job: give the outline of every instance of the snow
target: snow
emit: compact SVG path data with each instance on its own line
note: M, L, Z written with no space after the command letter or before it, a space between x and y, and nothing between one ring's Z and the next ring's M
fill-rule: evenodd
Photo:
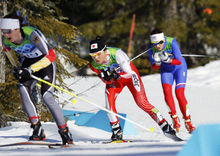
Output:
M156 156L172 156L176 155L191 136L191 135L186 132L180 111L178 105L176 98L175 100L177 109L177 113L181 120L181 125L180 133L177 135L187 141L179 142L175 142L165 137L158 126L154 122L147 114L137 107L130 93L126 87L118 97L116 104L118 112L127 114L130 120L134 121L148 129L153 127L155 128L154 132L147 131L140 127L135 126L138 131L138 135L125 135L123 139L134 140L130 143L118 144L103 144L100 142L110 139L111 133L94 128L75 125L73 121L68 121L68 125L73 136L75 146L68 148L56 149L54 150L50 149L46 146L35 146L31 145L25 146L0 147L0 155L51 155L88 155L92 156L105 155L120 155L139 156L143 155ZM220 103L219 93L220 87L220 61L214 61L206 65L188 70L188 80L186 90L186 95L189 105L192 121L196 127L202 124L220 123L219 113ZM79 111L93 112L94 113L99 110L93 104L103 107L105 106L104 99L104 84L96 77L74 77L76 78L66 80L69 88L73 89L75 94L79 94L80 97L92 102L89 104L79 99L77 99L75 106L70 102L65 102L64 108ZM162 115L171 123L171 120L168 113L169 110L164 101L159 74L152 75L141 77L144 83L147 96L150 102L159 109ZM31 133L30 124L25 122L11 122L11 126L3 128L0 128L0 145L17 142L27 141ZM47 141L54 142L61 142L55 123L47 122L41 122L46 133ZM58 94L67 99L73 99L70 95L63 93ZM64 103L60 97L59 102Z

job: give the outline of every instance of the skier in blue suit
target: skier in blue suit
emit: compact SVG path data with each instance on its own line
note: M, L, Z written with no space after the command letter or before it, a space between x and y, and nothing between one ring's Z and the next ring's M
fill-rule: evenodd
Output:
M151 64L154 69L160 69L161 79L165 100L170 109L169 115L170 114L173 121L174 127L177 131L178 133L180 126L180 122L176 112L175 104L172 93L172 86L175 80L176 84L175 89L175 92L179 105L181 111L185 120L185 126L189 133L196 129L195 128L192 124L190 114L189 115L188 103L185 96L185 88L187 76L187 65L185 59L182 57L180 49L177 42L175 38L164 36L163 32L158 29L156 29L151 32L150 38L151 42L150 48L152 45L156 45L149 52L149 57ZM161 41L163 41L163 43L161 44L157 44Z

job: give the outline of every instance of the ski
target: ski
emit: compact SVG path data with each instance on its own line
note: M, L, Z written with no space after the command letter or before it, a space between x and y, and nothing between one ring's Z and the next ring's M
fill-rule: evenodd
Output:
M40 142L41 141L35 142L27 141L25 142L19 142L7 144L0 145L0 147L16 146L29 145L46 145L47 146L51 145L58 146L63 144L52 142L42 142L44 141Z
M111 141L101 142L104 144L108 144L121 143L129 143L133 141L127 140L114 140L116 141Z
M178 136L167 133L164 133L165 136L175 141L179 142L180 141L185 141L179 137Z
M95 142L90 142L93 144L101 144L99 143L104 144L108 144L123 143L129 143L133 141L127 140L116 140L114 141L109 141ZM51 149L53 149L66 148L75 146L77 146L73 144L63 145L56 145L52 144L47 146Z
M73 147L75 145L73 144L71 145L48 145L48 148L51 149L65 148L69 147Z
M51 144L47 146L49 147L47 148L52 149L65 148L76 146L73 144L64 145L62 144Z

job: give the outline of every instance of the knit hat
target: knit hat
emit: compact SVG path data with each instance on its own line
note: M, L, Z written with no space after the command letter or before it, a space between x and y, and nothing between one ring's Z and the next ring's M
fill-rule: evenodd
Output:
M90 53L94 53L98 52L103 51L105 50L106 46L104 42L101 38L100 36L97 36L95 40L90 41L90 48L89 46Z

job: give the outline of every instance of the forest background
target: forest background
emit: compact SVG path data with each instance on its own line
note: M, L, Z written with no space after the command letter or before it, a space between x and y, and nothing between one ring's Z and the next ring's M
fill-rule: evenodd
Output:
M219 56L220 26L220 4L219 0L59 0L55 1L49 0L1 0L0 9L0 16L2 17L11 12L16 12L26 18L26 23L41 30L55 50L57 57L57 85L62 87L68 90L68 85L63 82L64 78L79 75L87 76L86 70L88 66L87 65L90 59L88 52L89 41L93 39L98 35L103 37L108 46L117 47L121 48L132 58L144 51L148 48L150 32L155 28L159 28L168 36L176 38L183 54L191 54L204 55L208 57L185 57L189 68L191 68L203 65L216 58L211 56ZM17 82L14 78L12 72L13 67L5 57L0 45L0 127L6 126L8 121L28 121L27 117L24 113L21 103L17 87ZM152 69L146 54L133 61L142 76L148 74L157 73L158 71ZM51 121L52 119L46 107L42 103L41 97L36 96L36 105L42 121ZM74 66L75 71L69 71L65 69L66 64ZM134 26L133 33L131 36L131 26ZM35 87L35 92L39 93L39 89ZM34 92L33 95L38 95Z

